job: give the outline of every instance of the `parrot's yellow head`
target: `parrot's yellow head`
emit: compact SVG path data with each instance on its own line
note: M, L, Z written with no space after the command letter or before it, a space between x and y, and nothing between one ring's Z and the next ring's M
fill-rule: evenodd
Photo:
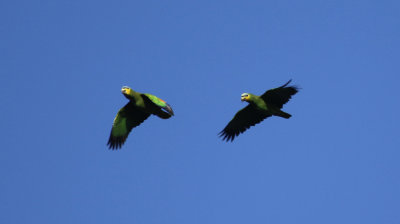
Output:
M129 95L130 97L132 90L132 89L126 86L123 86L121 90L122 94L127 95Z
M241 96L241 101L249 101L250 97L250 94L248 93L243 93Z

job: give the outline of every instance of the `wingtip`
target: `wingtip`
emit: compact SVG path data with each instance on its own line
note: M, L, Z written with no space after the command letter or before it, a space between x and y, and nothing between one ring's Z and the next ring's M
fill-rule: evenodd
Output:
M125 139L122 137L114 137L110 136L109 141L108 139L107 145L109 148L109 150L117 150L121 149L123 144L124 144L126 137Z
M291 84L292 79L289 79L285 84L280 87L284 87L287 86L290 82Z
M236 135L232 135L228 134L225 130L222 130L222 131L218 133L218 135L221 139L222 137L222 141L227 142L232 142L234 140L235 136Z

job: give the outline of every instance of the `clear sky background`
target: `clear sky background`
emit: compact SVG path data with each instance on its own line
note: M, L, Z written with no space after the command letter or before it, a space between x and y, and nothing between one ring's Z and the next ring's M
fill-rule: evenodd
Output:
M396 1L286 1L205 1L87 1L21 1L0 2L0 98L1 102L0 199L0 223L139 223L148 224L260 223L355 224L400 224L400 100L399 89L400 77L400 3ZM283 84L290 79L303 89L283 108L294 116L289 120L273 117L252 128L231 143L224 142L217 136L237 111L247 104L240 102L240 93L247 92L258 94ZM140 92L151 93L167 101L174 109L176 116L168 120L151 117L131 133L121 151L110 151L106 146L114 116L127 101L120 91L125 84Z

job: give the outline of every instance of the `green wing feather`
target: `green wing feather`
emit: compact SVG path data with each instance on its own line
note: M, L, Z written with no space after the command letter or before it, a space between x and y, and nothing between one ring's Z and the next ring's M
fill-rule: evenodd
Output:
M129 102L122 108L118 112L115 118L113 123L112 128L109 139L107 144L110 149L119 149L123 145L127 138L130 132L133 128L138 126L151 115L135 107L134 103Z
M266 118L272 116L271 114L265 111L256 110L253 106L249 105L242 109L243 110L238 111L234 117L228 124L219 134L219 136L223 138L223 140L229 141L233 141L235 137L244 132L252 126L256 125L262 121Z
M298 91L298 87L294 86L287 86L291 81L290 79L288 82L281 86L277 88L271 89L265 92L261 97L265 102L268 105L272 105L276 106L280 109L282 108L284 104L288 102L294 94L295 95Z
M168 117L175 115L170 105L163 100L151 94L146 93L141 95L146 97L142 97L148 99L154 104L160 108L161 108L170 115ZM164 118L163 116L162 118Z

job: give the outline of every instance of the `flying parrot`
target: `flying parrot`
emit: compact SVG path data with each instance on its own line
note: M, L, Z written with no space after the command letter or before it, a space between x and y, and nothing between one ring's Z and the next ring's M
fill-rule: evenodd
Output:
M294 86L286 86L292 81L290 80L280 87L268 90L263 95L259 96L249 93L243 93L241 96L241 101L245 101L249 103L246 107L237 112L233 118L227 125L218 135L227 141L233 141L235 137L244 132L251 127L259 123L272 115L282 117L287 119L291 117L291 115L281 110L284 104L288 102L294 94L295 95L298 91L298 87Z
M142 93L136 92L130 88L124 85L121 90L122 94L130 101L126 105L119 110L113 122L111 131L109 139L107 144L112 150L121 148L127 138L129 134L132 129L138 126L144 121L152 114L157 116L163 119L167 119L174 115L174 113L170 105L163 100L153 95L146 93Z

